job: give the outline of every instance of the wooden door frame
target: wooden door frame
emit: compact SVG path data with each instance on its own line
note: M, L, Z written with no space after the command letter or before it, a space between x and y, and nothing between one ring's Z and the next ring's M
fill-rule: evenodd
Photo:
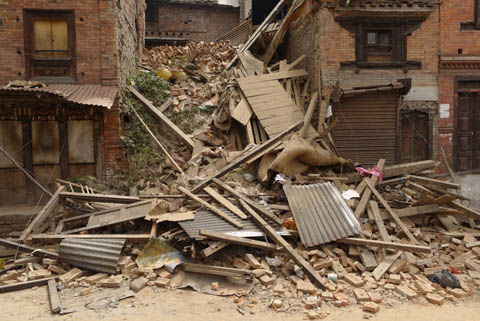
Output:
M457 138L457 134L456 127L458 119L458 113L457 111L459 107L458 104L458 95L460 91L459 86L459 82L466 81L475 81L480 82L480 76L454 76L454 107L453 111L454 115L453 120L453 138L452 136L453 142L452 154L453 162L453 170L458 173L457 154L457 148L456 144Z

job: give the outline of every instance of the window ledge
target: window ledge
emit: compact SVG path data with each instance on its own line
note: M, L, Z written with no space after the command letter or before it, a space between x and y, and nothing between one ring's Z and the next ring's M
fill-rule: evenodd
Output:
M47 85L52 84L75 84L78 82L74 79L69 77L35 77L30 79L30 80L37 81L47 84Z
M464 23L460 23L460 30L463 31L480 31L480 23L470 22L462 22Z
M339 63L342 69L354 68L363 69L398 69L417 70L421 69L421 62L414 61L400 62L364 62L346 61Z

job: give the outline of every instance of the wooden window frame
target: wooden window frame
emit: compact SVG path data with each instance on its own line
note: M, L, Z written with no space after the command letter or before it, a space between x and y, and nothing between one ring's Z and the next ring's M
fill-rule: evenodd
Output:
M474 14L473 21L465 22L460 23L460 30L465 31L480 30L480 0L473 0L474 2Z
M48 83L71 83L76 81L76 49L75 18L74 11L68 10L36 10L24 9L23 13L24 17L24 28L26 79L39 80ZM67 21L68 39L68 58L56 57L35 57L34 32L34 19L64 19ZM57 76L41 77L35 76L35 72L34 68L39 65L56 67L61 66L65 67L68 71L66 76Z
M380 69L402 68L406 70L413 69L421 69L421 62L415 61L407 61L407 37L409 34L405 23L390 22L370 23L360 21L355 23L354 27L355 39L355 61L346 61L340 63L342 68L345 68ZM392 43L393 49L392 56L393 58L391 62L368 62L367 42L368 32L374 30L392 30Z

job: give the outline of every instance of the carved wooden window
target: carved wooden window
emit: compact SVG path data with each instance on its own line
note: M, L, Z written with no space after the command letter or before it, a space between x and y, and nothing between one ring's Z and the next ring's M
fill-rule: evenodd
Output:
M75 39L74 16L72 11L34 11L24 10L26 71L27 78L32 79L59 81L72 81L75 77Z
M401 36L401 26L381 25L376 25L358 24L356 28L357 29L356 38L356 63L385 63L406 62L406 55L403 53L406 52L406 37Z
M366 29L366 45L367 62L389 62L394 61L394 39L393 30L371 29Z

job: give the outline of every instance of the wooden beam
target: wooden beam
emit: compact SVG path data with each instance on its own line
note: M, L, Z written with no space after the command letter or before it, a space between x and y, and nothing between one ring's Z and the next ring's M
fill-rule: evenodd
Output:
M389 185L393 185L402 184L408 182L409 178L408 176L404 177L395 178L387 180L383 180L382 183L378 183L377 186L379 187L383 187Z
M418 215L430 213L433 213L441 210L439 206L436 204L428 204L430 205L426 205L415 207L410 207L396 210L398 217L405 217Z
M59 313L61 310L61 306L60 299L59 295L57 291L57 283L55 279L52 279L48 280L48 290L49 296L50 308L52 313Z
M214 206L203 200L185 188L181 186L176 187L183 193L189 197L196 202L200 204L204 207L208 209L218 216L222 218L233 225L239 228L243 228L243 224L232 218Z
M35 234L30 237L34 241L56 241L60 242L65 239L124 239L132 241L138 240L139 241L150 240L150 234L73 234L69 235L65 234L56 234L52 235L44 234Z
M34 219L22 233L19 238L19 242L23 242L27 237L34 229L42 224L55 209L59 202L60 194L65 188L64 186L60 186L44 207L42 209L35 217Z
M210 187L205 187L204 190L207 193L219 203L227 209L231 211L233 213L238 216L242 219L246 219L248 218L246 214L245 214L236 206L227 199Z
M359 238L344 238L335 242L365 246L371 246L383 248L398 249L404 251L412 252L427 253L431 253L431 248L426 246L414 245L399 243L388 242L375 240L371 240Z
M454 202L449 203L449 206L460 211L469 216L473 218L480 219L480 212L477 211L473 209L467 207L461 204L457 201L452 201Z
M48 284L48 281L53 279L57 279L58 277L59 276L55 276L51 277L41 279L23 282L19 282L14 284L0 286L0 293L5 293L9 292L22 290L27 289L38 286L42 286Z
M61 199L62 198L69 198L73 200L80 200L90 202L118 203L123 204L128 204L137 202L141 200L139 197L125 196L114 195L98 194L90 194L71 192L65 192L61 191L59 195Z
M370 204L370 208L374 217L374 219L378 228L380 234L383 241L387 242L391 242L391 240L390 236L387 231L382 218L378 207L378 203L375 201L370 201L369 204Z
M180 265L185 271L190 272L202 273L207 274L223 276L228 277L250 277L252 272L248 270L232 268L223 267L208 265L188 263L184 263Z
M199 233L200 235L208 238L214 240L220 241L226 243L231 243L249 247L258 248L263 250L272 251L276 251L280 250L277 246L273 244L255 240L252 240L245 238L234 236L223 233L202 229L201 229Z
M318 92L315 92L312 96L306 113L304 119L304 123L302 128L301 129L299 134L301 138L304 138L310 126L310 124L316 105L318 98Z
M185 175L182 169L176 162L167 150L154 134L138 113L133 106L133 105L129 104L129 106L132 110L138 119L150 135L160 148L165 155L176 169L183 175L181 176L185 176Z
M411 241L412 241L416 244L418 244L418 242L409 230L408 228L401 220L388 204L385 200L375 188L369 180L367 180L366 183L369 188L389 213L398 225Z
M372 273L377 282L378 281L379 281L382 276L386 273L397 259L401 256L403 252L401 252L401 251L397 253L386 257L377 267Z
M202 257L206 258L216 253L224 248L229 246L230 245L229 243L215 242L200 252Z
M279 28L276 32L265 53L263 57L264 69L266 69L279 46L282 42L290 24L294 13L297 9L299 5L304 1L300 0L294 0L291 5L284 18L283 19Z
M421 185L410 181L408 181L404 184L408 187L423 194L430 196L436 197L437 195L438 194Z
M13 241L4 239L0 239L0 245L6 247L15 249L21 252L23 252L31 254L31 255L43 258L50 258L55 259L59 258L59 254L55 252L50 251L32 247L24 245L20 243Z
M284 222L271 212L264 207L245 196L218 179L214 179L213 182L218 186L238 199L244 202L254 209L266 218L275 223L276 225L281 226Z
M418 162L399 164L385 167L383 171L383 177L384 179L392 177L401 176L416 173L428 169L432 168L438 165L439 163L433 160L427 160ZM349 179L345 183L347 184L362 180L362 177L357 173L348 173L343 175Z
M314 283L321 288L324 289L325 285L322 277L318 273L296 250L281 236L253 209L245 201L241 200L239 201L244 208L251 216L256 223L275 243L284 249L295 262L303 268L305 272L311 280Z
M410 179L411 180L422 183L423 184L432 185L447 189L460 189L461 185L459 184L438 180L430 178L412 175L409 175Z
M303 120L288 128L277 136L268 140L261 145L249 152L241 156L234 160L229 164L222 169L218 171L214 174L200 183L192 189L192 193L197 193L201 191L205 187L211 183L213 179L222 177L236 168L248 161L252 158L263 152L289 134L295 130L300 126L303 125Z
M367 207L369 201L371 197L372 192L370 189L366 189L363 193L359 203L356 208L354 213L358 220L364 213ZM372 177L367 177L363 179L368 181L372 184L370 185L375 186L378 181L378 177L373 175ZM385 159L380 159L377 164L376 166L382 171L386 161Z
M269 14L255 31L241 47L240 52L242 53L250 48L256 41L265 29L281 11L285 5L285 0L280 0L277 4L272 10ZM227 66L225 70L229 70L235 63L238 59L237 54Z
M166 116L161 112L146 98L133 87L132 86L128 86L129 91L133 94L143 103L147 106L152 113L166 125L184 141L188 145L193 149L194 143L192 139L188 136L179 128Z

